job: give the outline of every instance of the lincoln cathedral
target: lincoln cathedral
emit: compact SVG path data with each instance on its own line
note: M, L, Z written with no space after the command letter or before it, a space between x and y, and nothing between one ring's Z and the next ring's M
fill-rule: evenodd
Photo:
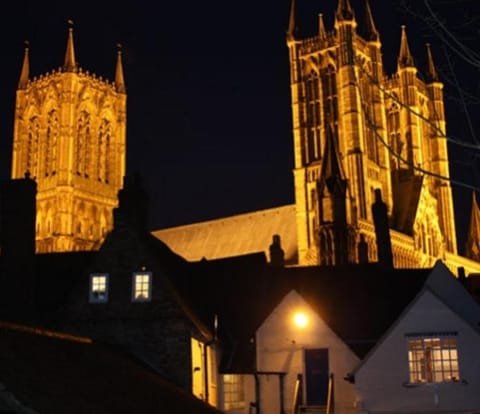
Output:
M375 202L385 207L392 264L396 267L430 267L440 258L453 270L462 267L468 272L480 272L478 261L479 241L475 228L471 228L465 257L458 256L452 189L450 184L443 88L430 46L426 44L427 67L417 68L410 50L406 27L399 28L397 68L394 74L387 74L383 68L381 35L376 28L374 12L366 1L365 18L359 22L349 0L338 0L334 27L326 27L320 14L316 35L302 38L296 28L296 4L292 2L286 41L290 67L290 87L294 150L294 204L209 221L153 231L154 235L188 260L213 259L264 251L269 258L272 252L281 252L282 262L288 265L336 265L350 263L376 262L385 244L378 239L376 230L380 225L371 209ZM126 146L126 91L120 49L117 56L114 81L103 79L81 68L75 58L73 29L69 28L63 67L33 79L29 76L29 52L26 48L16 96L11 178L31 177L37 182L36 252L55 252L97 250L113 225L112 215L125 172ZM475 201L472 207L472 223L478 222L478 208Z

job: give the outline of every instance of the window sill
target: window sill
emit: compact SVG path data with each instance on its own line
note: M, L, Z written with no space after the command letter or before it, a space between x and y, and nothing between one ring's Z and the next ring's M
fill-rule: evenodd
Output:
M402 383L402 386L406 388L414 388L428 386L438 386L459 385L468 385L468 381L464 379L460 379L462 380L451 381L437 382L420 382L414 383L406 382Z

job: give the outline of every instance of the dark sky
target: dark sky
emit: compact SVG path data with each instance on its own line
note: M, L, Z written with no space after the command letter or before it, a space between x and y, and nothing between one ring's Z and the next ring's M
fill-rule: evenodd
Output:
M141 172L151 199L151 228L159 228L281 205L294 202L292 172L293 164L288 57L285 39L290 0L249 0L234 2L222 0L156 2L143 0L110 2L18 1L10 4L1 14L0 34L2 41L2 54L0 96L1 178L7 178L10 170L14 99L23 53L23 40L30 40L31 75L37 75L60 66L63 61L67 31L67 19L73 19L77 60L84 69L112 80L117 42L123 43L124 66L128 97L127 172ZM399 43L400 25L406 23L411 47L420 68L424 67L424 44L431 41L435 53L442 46L419 21L399 7L401 0L371 0L372 9L382 38L386 70L390 73L394 70ZM297 0L300 29L310 34L316 29L317 13L324 12L327 29L332 27L336 0ZM465 121L457 114L458 105L451 104L446 107L454 120L449 123L457 136L466 136ZM457 207L463 211L459 225L462 234L471 207L463 202L467 190L456 190ZM456 7L448 8L444 0L431 0L443 14L463 22L464 12ZM452 163L454 177L474 183L471 169ZM453 5L463 3L469 16L479 16L478 0L452 1ZM363 0L352 0L359 22L363 16ZM471 83L467 88L478 97L478 85ZM463 161L469 157L457 150L454 156ZM412 1L413 8L420 4L420 0ZM445 64L438 55L439 66ZM455 62L462 71L463 63Z

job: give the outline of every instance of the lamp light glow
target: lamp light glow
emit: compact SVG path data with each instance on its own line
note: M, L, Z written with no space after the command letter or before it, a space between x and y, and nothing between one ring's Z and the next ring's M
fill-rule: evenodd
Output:
M300 328L304 328L308 323L308 319L306 314L302 312L296 312L294 315L293 320L295 325Z

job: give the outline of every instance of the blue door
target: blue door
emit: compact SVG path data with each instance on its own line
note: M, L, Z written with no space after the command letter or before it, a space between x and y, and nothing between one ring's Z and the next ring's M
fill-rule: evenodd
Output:
M304 351L305 365L306 389L306 399L307 405L327 405L327 399L329 375L328 348L322 348L320 349L309 349Z

